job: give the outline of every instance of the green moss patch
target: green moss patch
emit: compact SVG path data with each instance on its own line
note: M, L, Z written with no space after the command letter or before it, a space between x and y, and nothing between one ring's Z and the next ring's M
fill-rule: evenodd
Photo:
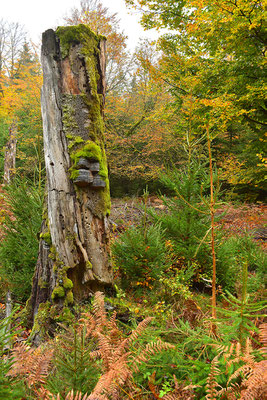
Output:
M76 26L64 26L58 27L56 31L56 35L60 38L60 44L62 56L63 58L67 56L72 45L84 43L83 52L87 55L89 51L90 53L90 49L97 49L99 41L104 38L103 36L99 36L94 33L88 26L83 24L80 24Z
M68 291L67 295L66 293L65 301L66 305L68 305L73 304L74 300L74 299L72 291Z
M75 146L85 142L84 139L83 139L79 136L74 136L69 134L67 135L66 136L69 142L68 147L70 151L74 146Z
M67 289L72 289L73 287L73 283L69 278L65 277L63 280L63 285L64 289L69 290Z
M77 167L80 158L86 158L92 161L98 161L100 165L100 169L99 174L104 180L108 180L108 171L106 161L106 157L104 152L99 145L92 141L88 140L85 145L81 148L72 153L71 154L71 158L73 162L73 165L70 170L71 174L72 174Z
M39 305L39 308L34 320L34 323L31 334L29 338L30 340L35 338L37 334L41 340L45 337L46 331L46 327L48 323L49 313L51 305L52 304L48 301Z
M49 231L45 232L44 232L40 234L40 238L44 240L48 245L51 245L52 244L51 235Z
M52 300L55 300L60 298L64 298L65 296L65 291L63 287L61 286L56 286L53 291L51 296Z

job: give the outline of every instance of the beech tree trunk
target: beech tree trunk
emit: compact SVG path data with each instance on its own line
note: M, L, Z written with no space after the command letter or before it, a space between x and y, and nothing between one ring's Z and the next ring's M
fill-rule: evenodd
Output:
M46 203L40 238L39 255L33 280L32 294L30 304L33 316L40 310L45 310L44 302L52 308L66 308L76 300L83 299L96 290L112 284L112 271L109 262L109 232L108 217L110 210L109 180L104 146L103 127L103 111L105 91L105 39L96 35L85 25L58 28L56 32L49 30L42 35L42 62L44 78L42 93L42 107L45 161L47 178L46 191Z
M11 182L12 178L15 174L16 153L17 137L17 126L16 122L14 122L10 125L9 130L9 139L6 145L5 151L4 168L4 182L5 184L9 184Z

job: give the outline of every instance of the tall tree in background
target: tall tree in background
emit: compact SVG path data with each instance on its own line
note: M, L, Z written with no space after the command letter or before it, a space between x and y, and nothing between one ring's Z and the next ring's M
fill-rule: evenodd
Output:
M28 43L24 40L20 48L16 53L16 59L12 69L12 78L7 69L3 67L1 78L0 117L1 143L7 150L12 148L12 168L14 171L15 157L17 160L17 166L23 174L40 181L39 171L42 171L42 134L40 104L40 93L42 80L39 62L35 52L30 47ZM14 141L16 137L17 145L16 152L14 146L10 146ZM12 133L11 141L9 144L8 137L11 131ZM11 63L7 57L5 64L9 65ZM6 160L11 158L6 150Z
M5 139L7 140L4 153L4 182L9 184L15 173L15 169L17 142L17 119L11 109L14 109L14 105L15 99L10 99L10 97L6 103L6 89L13 85L12 81L14 77L15 64L17 60L25 34L22 27L17 23L8 23L1 18L0 25L0 87L1 91L0 106L2 114L0 110L0 117L4 115L9 117L5 120L5 124L8 128L8 134ZM10 109L7 113L5 108Z
M10 78L12 78L14 73L16 63L18 58L24 41L26 36L25 32L22 26L18 23L11 22L10 23L1 18L0 23L0 73L4 73Z
M9 129L9 139L5 147L4 164L4 173L3 180L4 184L9 184L14 176L15 175L16 163L16 158L17 136L17 123L15 120L10 124Z
M84 24L89 26L92 30L98 34L103 35L107 38L106 53L106 77L107 87L106 92L108 98L109 92L118 90L125 85L125 80L129 70L129 65L130 59L129 54L126 50L126 42L127 36L120 32L119 25L119 20L116 13L111 14L108 8L104 7L100 0L80 0L80 8L73 8L69 15L64 18L67 24L70 25Z
M107 145L111 174L111 178L119 182L122 179L131 186L135 182L151 182L157 178L159 170L163 169L165 165L178 158L179 148L179 138L176 137L174 128L177 118L172 108L167 106L172 100L171 95L166 89L166 84L156 76L151 66L155 69L159 67L160 55L156 50L155 45L147 41L142 41L134 52L131 80L119 97L115 93L110 95L106 107L107 120L106 124L107 132Z
M191 93L194 99L207 101L207 113L213 102L212 108L216 107L216 103L222 98L231 105L231 111L232 115L222 135L213 142L221 154L231 152L233 157L239 159L240 167L238 184L243 185L248 185L252 188L263 188L264 163L263 150L264 133L266 128L266 104L264 95L266 88L266 73L264 67L267 38L264 20L264 7L262 2L243 0L236 1L224 0L217 2L209 0L197 1L193 0L179 1L126 0L126 3L135 6L143 11L142 22L146 28L157 27L171 28L172 32L161 39L161 47L166 55L166 66L164 75L177 99L177 108L184 104L184 97L187 93L184 85L188 75L193 76L198 82Z
M17 111L17 115L19 120L18 133L17 171L35 181L40 186L43 179L44 162L43 151L43 143L42 126L40 100L42 81L41 66L35 50L25 40L16 65L14 77L16 83L18 96L21 96L21 106Z

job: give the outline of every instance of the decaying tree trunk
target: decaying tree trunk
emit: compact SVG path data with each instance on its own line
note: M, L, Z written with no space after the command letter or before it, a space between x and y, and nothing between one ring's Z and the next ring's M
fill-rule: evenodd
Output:
M44 80L42 95L42 110L44 134L44 146L47 181L47 198L40 238L39 256L33 280L32 295L30 301L33 315L50 305L50 309L66 308L75 301L87 297L91 291L111 285L112 273L109 261L109 238L108 217L110 209L109 183L103 136L103 110L105 90L105 39L96 35L85 25L68 27L59 27L56 32L49 30L43 34L42 57Z
M5 151L4 168L4 182L5 184L9 184L11 182L12 178L15 174L16 151L17 139L17 124L18 123L14 122L10 125L9 130L9 139L6 145Z

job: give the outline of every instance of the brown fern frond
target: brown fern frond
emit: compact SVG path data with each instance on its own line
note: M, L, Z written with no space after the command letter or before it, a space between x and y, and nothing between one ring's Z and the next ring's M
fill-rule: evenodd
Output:
M8 373L9 376L17 376L24 375L24 371L26 371L30 368L28 367L29 361L29 355L30 355L32 351L29 346L22 342L12 349L12 358L15 360L11 369ZM24 366L23 368L21 367Z
M58 394L56 398L55 398L53 394L42 386L37 390L38 400L60 400L60 395Z
M131 374L131 373L127 365L127 359L130 353L125 353L123 357L114 364L111 369L101 376L96 386L93 391L89 396L88 400L93 400L97 399L102 400L107 400L115 398L120 390L119 386L123 386L128 378Z
M124 339L121 340L114 349L113 355L110 361L111 362L115 362L113 361L117 359L126 351L127 351L132 343L137 340L137 339L145 330L153 318L149 317L148 317L139 323L136 329L132 331L132 332L129 336Z
M53 349L49 349L51 350L46 350L45 352L37 354L33 353L34 354L31 371L29 371L27 381L29 386L32 387L30 386L42 383L41 384L45 383L45 380L48 375L50 371L51 366L51 362L53 354Z
M83 318L80 318L78 322L79 322L80 329L84 329L84 326L86 331L85 338L90 337L92 334L96 329L96 322L94 317L89 313L84 313L83 316Z
M148 381L148 385L151 392L156 400L160 400L159 394L157 388L155 384L155 379L156 371L154 371L150 377L150 379Z
M158 399L169 400L178 400L178 399L180 400L181 398L180 396L175 393L169 393L160 398Z
M46 378L50 371L51 366L51 362L54 350L52 348L46 347L31 348L22 343L13 349L12 354L14 361L14 363L9 373L10 376L26 376L26 381L29 387L33 386L37 387L44 383Z
M111 359L112 359L112 352L113 348L111 343L110 342L110 338L107 336L99 332L97 332L97 336L98 344L99 351L101 355L101 359L103 360L105 370L106 372L109 368Z
M232 374L228 380L227 385L230 385L232 381L236 379L241 375L243 375L245 378L248 377L251 372L251 366L250 366L246 364L240 367Z
M117 313L118 312L114 311L107 323L107 326L110 331L114 330L115 331L120 332L117 326L116 321Z
M107 317L107 313L105 309L104 296L105 295L101 292L96 292L95 295L93 303L93 312L95 320L97 325L102 327L107 326L108 322Z
M267 397L267 361L256 362L253 352L251 341L248 337L243 355L239 351L238 344L236 345L235 358L233 358L228 361L228 365L235 363L243 362L243 365L236 370L230 377L227 384L227 388L223 392L227 394L227 399L232 399L239 398L243 400L260 400ZM262 324L260 327L260 340L264 347L267 341L267 324ZM240 376L242 379L240 384L235 382ZM222 394L222 390L221 392L218 394Z
M130 347L133 342L137 340L140 335L145 331L148 325L153 319L152 317L148 317L141 321L138 325L127 338L123 339L120 344L117 348L114 353L114 358L116 358L120 356L124 351Z
M232 344L230 349L228 349L232 351L226 351L224 355L224 358L226 362L226 371L228 371L229 367L233 365L234 364L238 364L242 362L249 367L252 368L255 362L255 358L253 352L253 350L250 338L247 338L245 347L244 352L245 353L241 353L241 346L239 342ZM231 376L229 380L233 380L231 378Z
M260 343L262 344L262 348L260 350L262 354L266 356L267 354L267 323L262 323L259 327L259 333Z
M127 341L127 345L130 346L146 329L149 324L153 319L153 317L148 317L141 321L133 332L128 336Z
M211 367L210 372L207 379L206 391L207 391L206 399L209 400L217 400L218 396L218 389L217 391L218 384L216 378L220 373L220 371L217 366L218 364L218 355L212 360L211 365Z
M72 389L72 391L68 393L65 400L86 400L88 399L88 395L86 393L82 398L82 394L81 392L77 392L74 398L74 392Z
M95 351L91 351L90 354L90 359L95 360L100 359L101 357L101 352L98 350L93 350Z
M236 356L239 357L241 356L241 353L242 347L240 342L237 342L235 348Z
M60 394L56 395L58 396L56 397L50 392L42 387L41 387L38 392L38 400L60 400ZM76 394L75 395L73 390L67 394L65 400L88 400L88 395L86 394L83 396L81 392L76 392Z
M241 400L259 400L263 399L267 397L267 360L264 360L256 363L247 380L245 384L247 388L241 392Z
M247 338L246 341L244 352L244 361L249 365L254 365L255 359L253 352L252 343L250 338Z

